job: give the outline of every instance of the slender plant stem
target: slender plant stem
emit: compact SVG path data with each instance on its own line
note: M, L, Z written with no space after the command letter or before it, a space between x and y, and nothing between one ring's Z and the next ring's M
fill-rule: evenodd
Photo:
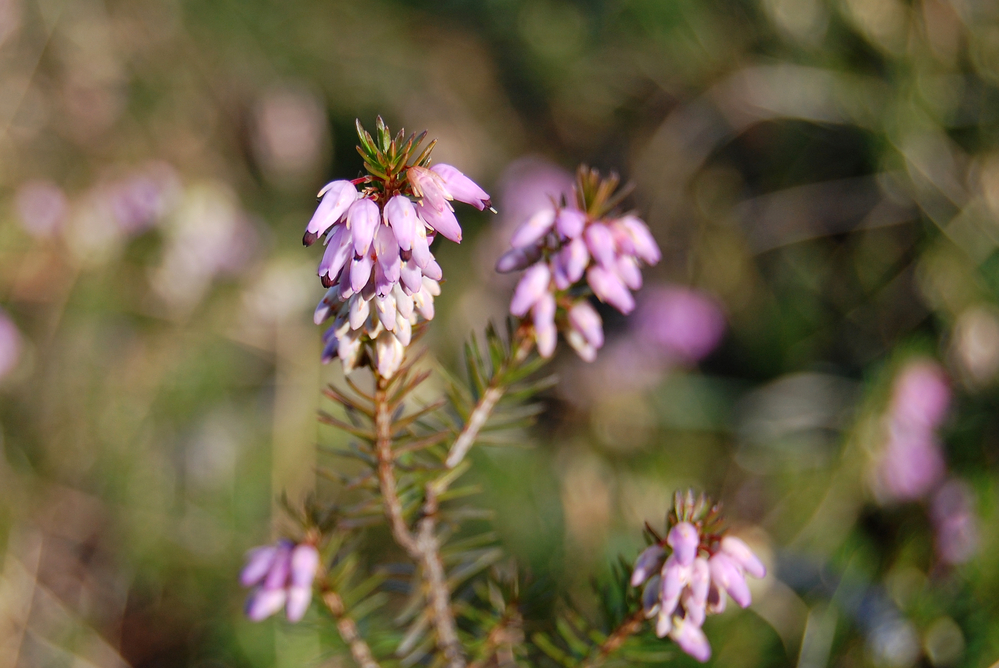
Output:
M510 371L516 368L526 360L533 346L533 338L522 333L522 329L518 329L515 341L516 349L508 364L496 370L490 383L471 412L468 419L451 448L446 461L447 468L453 468L461 462L474 444L475 440L508 388L503 382L503 377Z
M335 617L338 631L342 639L348 644L351 654L360 668L381 668L375 660L369 646L360 635L353 619L346 614L345 608L342 598L334 591L327 589L322 594L322 601Z
M596 655L583 664L581 668L595 668L603 664L606 659L621 647L629 637L640 631L645 621L643 610L638 610L622 622L606 639L599 647Z
M396 485L392 447L392 418L385 379L379 378L374 398L376 439L375 444L378 479L386 513L394 540L416 561L421 565L424 582L427 586L432 620L436 632L438 648L443 652L448 668L465 668L466 663L458 635L450 600L450 596L436 532L437 492L433 484L427 485L423 515L415 535L406 524Z
M511 646L513 642L522 641L522 635L519 628L521 618L515 607L510 606L499 622L491 629L479 654L479 658L469 663L468 668L485 668L492 658L496 655L500 666L514 664L514 657ZM505 657L497 656L500 652L500 648L505 645L509 646L509 656ZM515 636L519 640L514 640Z

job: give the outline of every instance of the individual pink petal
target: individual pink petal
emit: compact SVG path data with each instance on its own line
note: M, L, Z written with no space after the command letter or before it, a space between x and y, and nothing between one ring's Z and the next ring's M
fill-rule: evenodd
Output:
M751 550L745 542L734 536L725 536L720 543L720 550L730 557L748 573L756 578L763 578L766 574L766 568L760 560Z
M265 546L254 549L247 554L247 561L240 575L240 581L243 586L247 587L252 586L262 581L269 571L273 563L277 550L276 546Z
M665 559L665 549L661 546L657 544L645 549L639 556L636 561L630 582L631 586L635 587L639 586L648 579L650 575L660 570Z
M585 241L581 238L577 238L568 243L559 253L564 264L567 277L571 283L575 283L581 279L590 259L590 256Z
M354 185L349 181L339 180L327 184L321 192L322 198L318 207L307 226L303 242L307 246L311 245L327 230L339 220L357 198L358 193Z
M376 355L376 365L379 375L383 378L390 378L395 375L402 363L405 355L405 350L397 338L391 332L383 331L377 338L375 343Z
M395 235L399 247L403 250L411 250L414 236L419 223L415 207L409 199L402 195L396 195L386 203L384 211L385 218Z
M431 260L423 270L423 275L433 280L441 280L443 276L441 267L435 260Z
M676 620L676 621L669 635L685 653L702 663L706 662L711 657L711 647L702 629L690 619Z
M635 259L629 256L619 256L616 260L613 266L615 272L625 285L632 290L637 290L642 287L643 281L641 272Z
M347 225L351 232L355 253L359 255L366 255L369 249L377 227L380 221L380 212L378 206L374 201L365 198L355 201L347 211Z
M555 350L557 339L557 330L554 320L556 309L556 303L553 295L546 291L535 303L533 307L533 319L536 342L540 356L547 358L551 357Z
M551 274L547 265L539 263L532 266L526 271L516 287L510 306L510 311L514 316L523 317L532 306L548 291L551 279Z
M751 596L742 571L734 561L724 553L718 552L709 559L710 572L712 580L727 592L737 604L744 608L748 607L751 602Z
M573 208L559 209L556 220L556 228L560 234L570 239L574 239L578 237L582 234L586 221L587 217L585 213Z
M447 191L443 180L438 174L426 168L415 166L407 169L407 178L412 186L413 190L423 205L436 211L441 211L448 207L447 201L451 197Z
M510 242L513 247L524 247L533 244L542 238L552 229L555 222L556 212L554 208L547 207L536 212L515 231Z
M451 165L439 163L433 166L431 170L439 175L443 180L446 189L454 199L474 206L481 211L491 204L490 197L483 189L457 169Z
M287 593L285 589L281 588L274 589L264 588L259 588L251 594L247 601L245 613L251 621L258 622L276 613L284 606L287 599Z
M583 237L590 255L596 259L599 263L605 267L610 268L614 267L616 256L614 238L609 228L605 225L601 223L595 223L588 226L584 232Z
M579 300L568 310L568 320L572 328L580 333L589 344L596 348L603 347L604 339L601 317L588 301Z
M315 546L307 543L303 543L296 546L292 552L290 570L290 578L292 585L311 587L316 575L320 560L319 553Z
M665 562L661 572L662 581L661 592L662 608L661 613L671 614L677 607L681 593L691 574L691 567L683 565L676 559L675 555L671 555Z
M412 248L412 257L418 267L422 269L426 267L429 262L433 260L428 243L425 227L420 220L417 226L416 233L414 234Z
M330 237L318 269L318 276L328 276L330 280L334 279L353 254L353 248L350 234L344 225L340 225L335 228Z
M687 618L698 626L704 623L706 608L710 584L710 569L707 559L699 557L694 560L689 584L683 595L683 602Z
M355 295L349 302L349 312L348 321L351 329L356 330L360 329L369 316L370 310L370 304L368 300L362 299L359 295Z
M410 295L417 292L422 288L422 274L413 257L401 266L400 276L401 282Z
M276 548L273 561L264 581L263 585L265 589L282 589L286 586L291 564L291 555L293 544L288 541L281 541Z
M313 592L311 586L298 586L294 585L288 588L287 593L286 614L289 621L295 624L303 618L311 602Z
M686 566L690 566L697 555L700 539L699 533L695 527L688 522L680 522L671 529L667 536L667 544L673 549L673 553L679 564Z
M355 292L359 292L367 283L370 279L373 262L369 255L364 255L353 260L350 267L350 286Z
M453 212L448 206L439 211L419 203L416 207L418 215L428 225L446 238L456 243L460 243L462 239L462 232L459 224Z
M377 296L374 302L377 314L380 321L387 331L393 331L396 325L397 305L395 298L390 295L388 296Z
M634 300L626 287L615 274L601 266L593 266L587 272L587 281L596 296L603 301L612 305L625 315L633 310L635 305Z
M398 266L400 258L400 249L395 235L389 227L385 225L379 225L374 238L374 246L377 261L381 266L390 280L398 280Z
M635 255L651 266L655 264L661 259L661 252L646 224L640 219L630 214L614 222L628 232L632 242Z

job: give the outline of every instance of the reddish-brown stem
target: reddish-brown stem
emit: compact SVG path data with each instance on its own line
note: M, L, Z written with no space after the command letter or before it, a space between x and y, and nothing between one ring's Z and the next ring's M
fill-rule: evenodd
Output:
M354 620L346 614L345 608L342 598L334 591L328 589L322 592L321 600L334 616L340 636L346 642L355 661L360 668L381 668L375 660L368 644L361 638Z
M377 473L385 511L394 540L421 566L424 581L427 587L432 621L436 633L438 648L443 652L448 668L465 668L465 660L458 636L443 564L440 556L438 539L436 533L437 492L432 484L427 486L423 514L416 535L411 531L405 520L396 484L392 446L393 425L387 388L388 382L379 378L374 398L375 408L375 454L377 461Z

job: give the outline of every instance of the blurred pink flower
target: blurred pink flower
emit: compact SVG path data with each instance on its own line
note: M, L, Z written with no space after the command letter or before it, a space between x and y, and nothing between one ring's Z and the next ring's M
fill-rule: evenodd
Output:
M879 492L888 499L902 501L911 501L921 498L931 491L942 479L946 472L946 466L940 446L935 435L929 430L904 425L897 422L890 422L888 440L882 453L878 470Z
M167 213L171 200L175 200L180 190L180 181L174 169L166 163L154 162L137 170L107 187L104 193L117 224L124 233L136 235L155 225Z
M642 345L672 361L695 362L704 358L720 343L727 325L722 310L714 300L704 293L691 288L676 286L660 286L647 290L641 301L636 314L635 332Z
M21 345L21 337L19 332L12 320L8 317L4 311L0 310L0 379L7 375L16 365L20 355Z
M255 105L252 118L251 146L256 160L267 177L280 182L309 174L320 166L327 151L329 142L326 113L321 100L312 92L304 88L292 85L275 87L265 92Z
M19 220L24 230L35 238L48 238L58 233L65 220L68 209L67 199L61 188L52 182L41 180L25 182L17 190L15 197L15 204Z
M951 392L945 371L938 363L928 360L917 360L906 365L895 380L890 408L890 412L893 418L904 424L929 429L935 429L943 422L950 404Z
M710 657L711 649L701 629L706 616L724 611L728 595L742 608L750 606L751 597L746 578L747 574L759 579L766 576L766 568L745 542L720 530L718 516L704 516L705 504L697 511L691 494L687 496L693 501L685 506L675 506L676 512L669 515L674 523L665 540L644 550L637 559L630 582L632 587L645 586L642 596L643 607L646 618L655 618L655 630L658 637L669 636L687 653L702 663Z
M945 563L953 565L966 562L973 557L978 547L978 534L977 519L974 512L974 496L969 484L957 479L951 479L941 487L933 497L930 512L935 531L935 546L938 557Z
M284 607L289 621L297 622L303 617L311 601L313 583L320 565L320 556L315 546L308 543L296 544L287 540L281 540L275 545L260 547L248 552L246 565L240 575L240 582L247 587L256 586L246 603L246 614L253 621L260 621L274 614Z
M498 204L501 224L510 229L519 225L539 210L551 208L552 200L557 202L564 196L569 203L573 201L572 191L574 180L571 173L538 156L526 156L512 162L505 170L498 183ZM502 245L506 247L506 239Z
M886 500L913 501L926 496L939 484L946 474L946 465L940 443L935 430L943 422L950 404L951 393L943 368L932 360L921 359L908 362L896 376L886 419L887 440L879 460L876 473L876 492Z

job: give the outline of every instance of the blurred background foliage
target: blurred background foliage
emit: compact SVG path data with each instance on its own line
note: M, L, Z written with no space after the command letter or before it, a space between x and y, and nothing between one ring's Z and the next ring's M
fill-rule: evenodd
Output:
M466 241L438 251L448 279L427 341L446 367L460 364L460 341L506 311L511 283L490 270L516 224L549 194L563 191L577 162L618 171L637 186L628 203L648 221L666 257L647 277L646 292L710 296L728 327L714 352L650 348L641 328L605 310L609 343L591 366L562 351L543 420L520 448L476 451L477 470L502 539L544 595L595 610L589 578L638 553L644 521L660 529L673 489L691 485L723 499L732 522L772 566L750 612L724 614L706 623L717 666L989 666L999 659L999 564L997 549L999 297L999 5L988 0L373 0L367 1L0 0L0 546L0 666L342 666L349 661L330 641L330 624L314 612L299 626L244 621L235 577L245 550L282 530L277 494L299 499L316 484L317 443L342 439L314 421L322 384L339 378L338 365L319 367L319 333L308 315L323 291L299 239L322 183L358 173L353 119L428 131L440 140L435 159L456 165L493 193L499 215L462 212ZM939 433L962 519L965 553L949 556L938 503L887 501L870 482L885 441L883 422L895 374L913 357L938 359L950 378L954 399Z

